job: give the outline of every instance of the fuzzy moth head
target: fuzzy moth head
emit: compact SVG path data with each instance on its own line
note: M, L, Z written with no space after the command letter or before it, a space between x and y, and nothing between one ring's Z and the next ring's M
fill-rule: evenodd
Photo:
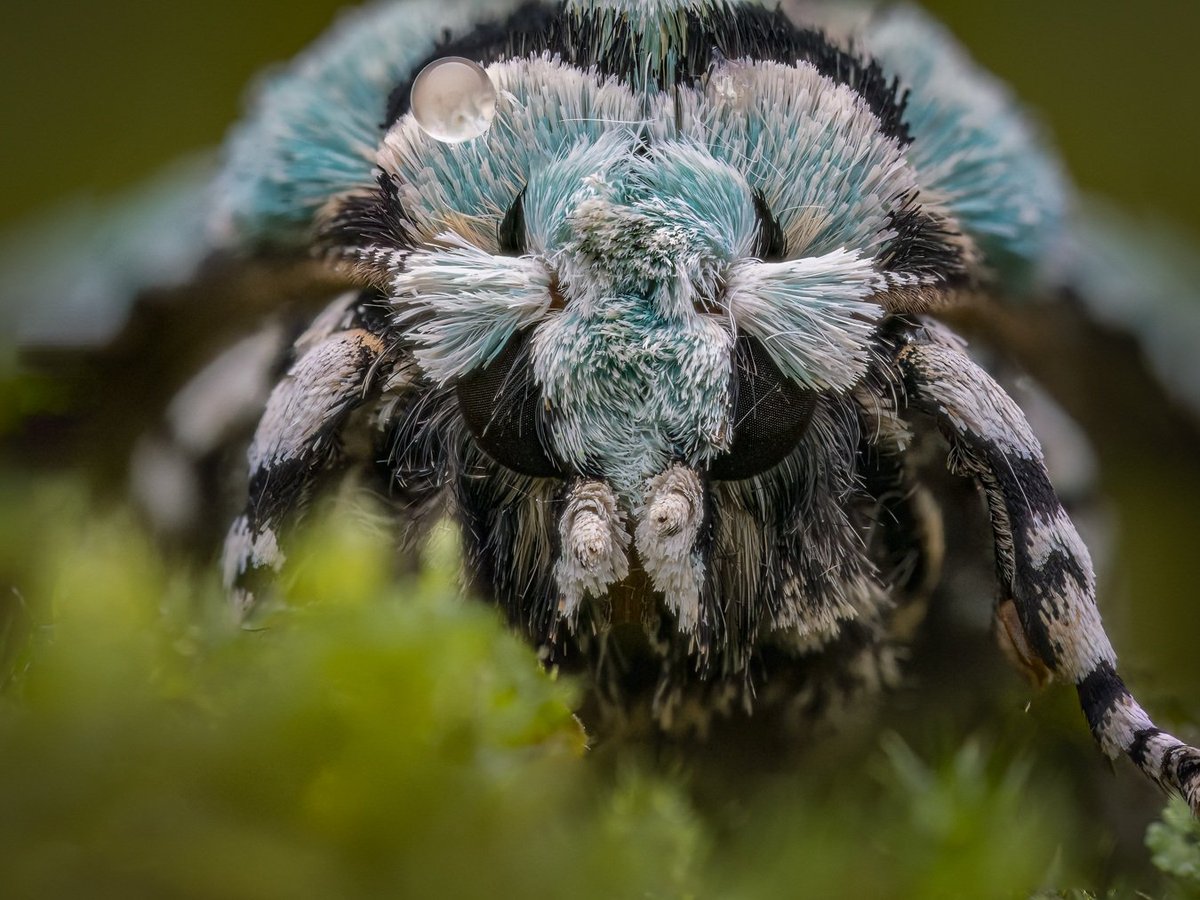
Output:
M793 446L817 391L850 389L866 370L870 337L881 308L871 299L884 283L868 262L847 251L816 259L766 261L775 226L741 173L694 145L665 143L639 152L634 136L615 131L597 144L574 151L533 176L501 220L510 253L491 253L450 232L438 237L430 248L410 252L391 281L399 321L413 344L415 357L433 381L458 384L465 417L487 452L509 467L526 474L603 475L628 498L639 496L644 482L677 459L724 477L748 477L781 460ZM530 446L517 453L511 431L519 431Z
M697 541L710 480L752 480L785 461L800 443L822 395L851 392L866 373L880 320L926 290L938 291L964 275L963 247L947 211L923 203L902 120L903 102L865 62L812 51L813 34L772 31L768 57L757 60L713 29L701 66L690 49L681 69L631 73L604 58L572 60L593 44L566 33L588 27L588 12L557 18L540 53L537 34L521 34L525 54L480 57L495 97L489 128L466 140L437 140L403 102L376 155L378 182L333 210L326 236L388 293L399 335L431 383L453 387L467 432L484 453L515 474L592 485L562 529L560 565L567 615L624 571L618 523L626 522L657 589L675 598L680 621L694 624L705 562ZM613 46L639 46L636 21L616 17ZM691 503L687 528L667 534L653 523ZM666 4L685 20L694 14L678 4Z
M781 461L795 444L818 393L850 391L867 371L873 334L894 290L940 279L914 263L914 249L931 244L940 220L916 204L916 179L899 136L885 132L872 108L852 88L831 82L811 64L739 61L734 77L717 72L672 92L638 93L626 82L538 56L490 65L485 72L496 88L495 118L486 133L459 143L435 140L410 113L397 119L380 148L375 226L365 230L378 237L387 221L404 220L387 250L378 239L359 258L380 266L402 335L429 379L458 387L464 419L486 453L516 472L543 477L602 476L631 504L648 481L677 461L717 477L750 477Z

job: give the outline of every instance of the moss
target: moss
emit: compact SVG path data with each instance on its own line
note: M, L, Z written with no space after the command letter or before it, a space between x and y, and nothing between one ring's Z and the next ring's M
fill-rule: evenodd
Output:
M1103 873L1076 836L1091 834L1066 785L1054 783L1054 766L986 735L932 746L917 733L871 736L861 757L833 755L747 783L700 767L655 765L638 752L608 754L599 765L571 712L582 685L544 674L531 650L508 632L493 609L460 598L451 536L434 537L419 576L393 578L387 542L358 513L315 516L320 524L302 535L279 600L249 628L235 624L213 577L163 557L124 511L97 511L74 483L8 480L0 523L0 578L11 582L0 638L5 686L0 714L0 864L7 897L247 897L415 896L728 897L1013 897L1151 878L1145 873ZM1148 835L1155 863L1170 879L1151 890L1194 897L1200 863L1195 822L1174 805Z

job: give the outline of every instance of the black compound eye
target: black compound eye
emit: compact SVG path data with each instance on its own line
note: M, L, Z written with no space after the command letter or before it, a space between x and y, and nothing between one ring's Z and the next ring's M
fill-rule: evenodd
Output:
M710 467L710 475L717 480L741 480L764 472L778 464L793 450L809 426L816 406L817 394L786 378L758 340L746 334L739 334L736 339L733 357L733 417L734 433L729 452L713 460Z
M516 472L533 477L562 477L561 467L556 464L547 449L542 393L532 376L529 341L531 332L516 334L490 364L459 380L457 387L458 402L469 431L483 451L498 463Z

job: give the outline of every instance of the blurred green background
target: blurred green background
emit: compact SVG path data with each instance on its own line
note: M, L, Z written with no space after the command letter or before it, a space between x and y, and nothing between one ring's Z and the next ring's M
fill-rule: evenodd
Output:
M1000 669L990 685L957 684L946 666L943 684L915 684L892 701L886 721L901 737L869 736L850 766L831 749L780 780L752 781L745 797L704 784L703 771L646 766L638 758L580 765L568 708L575 689L540 678L495 622L453 606L443 559L431 582L393 587L347 531L328 534L312 566L325 601L285 619L266 658L255 643L188 612L221 605L211 574L185 577L165 566L128 518L97 518L75 485L26 486L21 473L0 472L0 569L28 595L32 633L0 632L0 832L0 863L20 860L30 895L319 896L457 884L469 873L502 896L538 889L532 870L593 896L780 896L802 884L820 895L967 896L1019 896L1036 887L1149 886L1152 896L1200 893L1199 833L1184 819L1160 827L1155 860L1179 878L1163 888L1140 841L1158 801L1128 765L1109 779L1067 688L1040 696L1025 716L1026 688ZM239 113L246 84L265 64L286 59L324 31L340 4L334 2L158 4L142 0L58 3L8 2L0 35L1 232L40 209L82 194L111 196L184 153L215 146ZM1042 114L1078 183L1137 212L1161 214L1200 235L1200 175L1197 171L1200 2L975 2L928 2L974 55ZM1143 457L1105 476L1119 503L1122 564L1102 604L1127 674L1166 724L1200 721L1200 613L1193 566L1200 527L1200 466L1163 468L1148 446ZM466 668L490 685L482 700L464 689L435 710L399 714ZM433 599L399 624L387 605L396 593ZM426 785L416 809L434 836L412 842L412 785ZM444 655L402 641L414 628L441 637ZM358 585L344 585L347 553L368 572ZM153 834L160 864L147 868L136 849ZM357 656L369 636L383 634L377 655ZM464 851L452 844L461 821L472 823ZM236 869L257 874L232 882L217 870ZM536 842L542 828L557 833L548 850Z

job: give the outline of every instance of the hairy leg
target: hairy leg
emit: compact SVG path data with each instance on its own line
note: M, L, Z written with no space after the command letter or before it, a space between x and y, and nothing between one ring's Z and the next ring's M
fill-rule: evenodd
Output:
M930 326L903 338L894 356L908 405L934 417L951 445L951 469L974 478L987 494L1002 588L1013 608L1000 618L1053 675L1075 684L1092 732L1110 758L1124 753L1158 784L1181 793L1195 812L1200 813L1200 752L1157 728L1133 698L1116 671L1116 657L1101 622L1095 599L1095 580L1090 556L1051 485L1040 446L1019 409L993 379L967 356L955 336Z
M319 482L333 470L341 452L343 435L353 412L387 391L402 389L408 372L389 346L385 319L373 311L368 300L350 304L343 299L328 308L296 342L295 362L272 391L248 451L249 474L248 497L244 511L234 522L225 541L223 560L225 580L240 611L245 612L253 605L255 585L263 575L278 571L286 558L280 546L280 530L301 512Z

